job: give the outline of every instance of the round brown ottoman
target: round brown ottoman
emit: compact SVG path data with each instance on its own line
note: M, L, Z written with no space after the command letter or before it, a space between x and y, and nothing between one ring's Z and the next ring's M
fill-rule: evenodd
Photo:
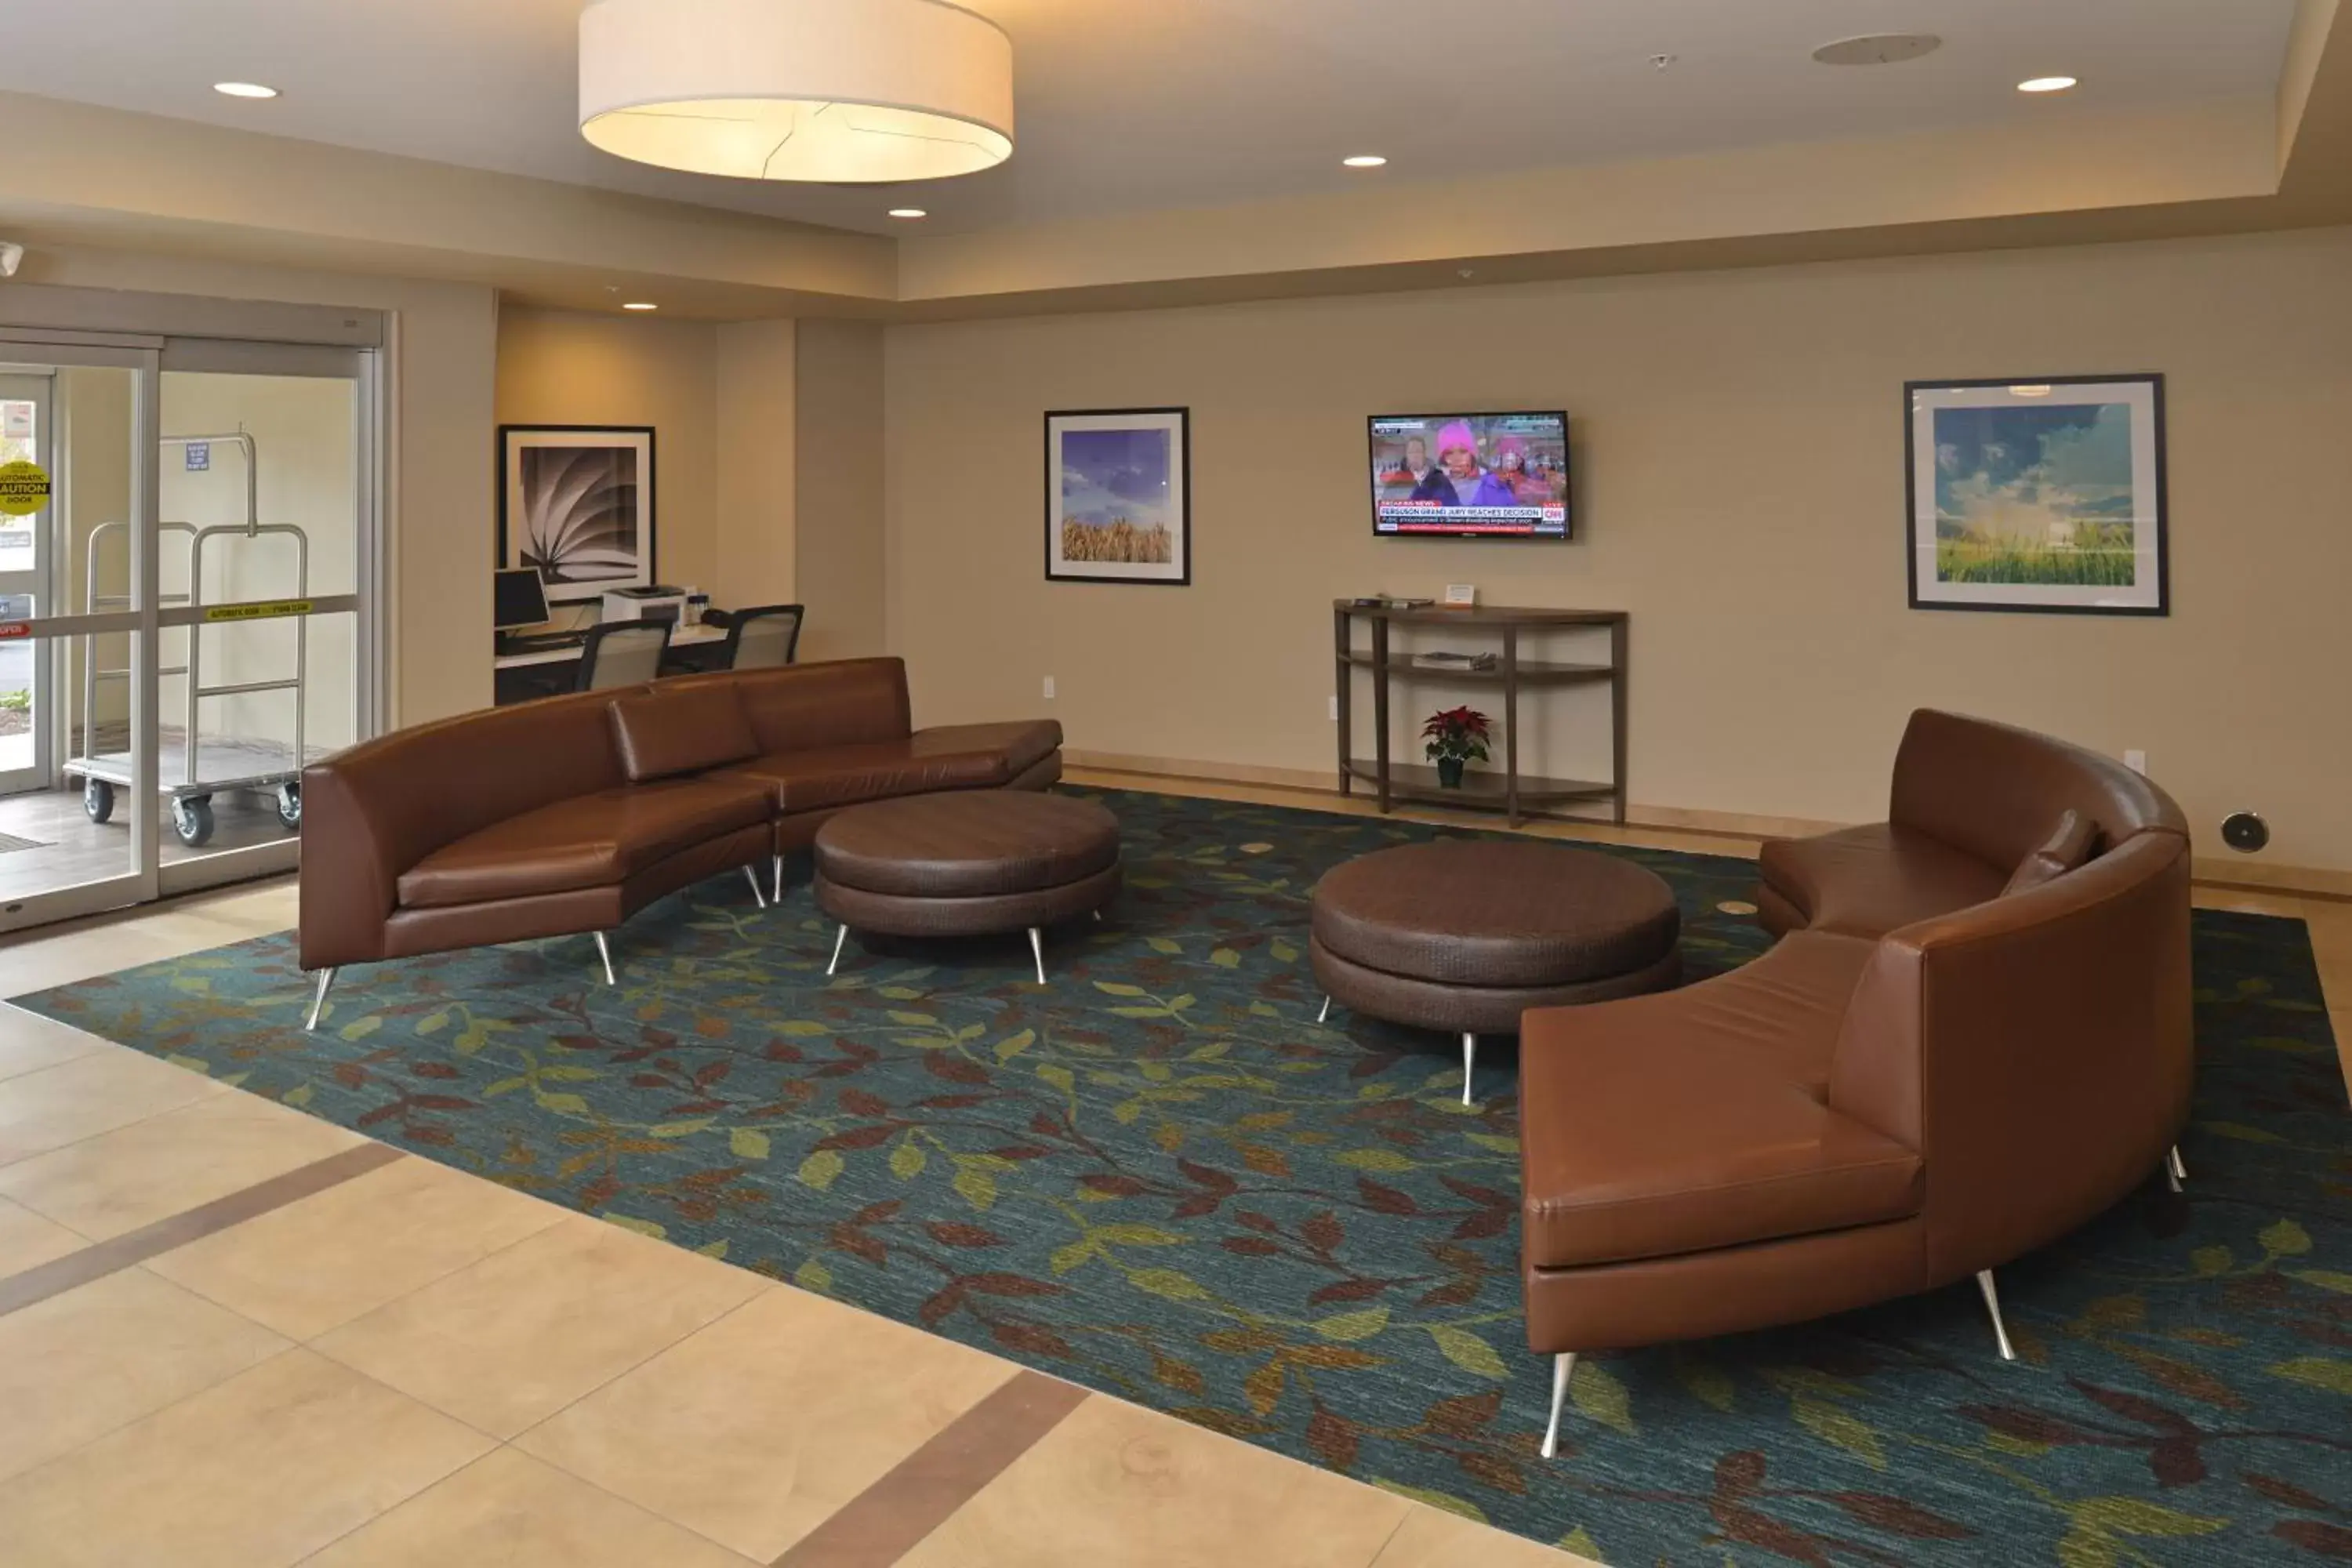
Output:
M1120 887L1118 826L1108 811L1091 802L1027 792L990 790L921 795L871 803L843 811L822 825L814 839L814 890L819 908L843 923L827 973L835 973L850 930L908 937L974 936L1026 930L1043 984L1042 928L1102 909Z
M1516 1033L1525 1009L1599 1001L1668 988L1680 978L1679 911L1663 879L1630 861L1603 854L1536 842L1443 840L1379 851L1333 868L1313 889L1310 952L1313 971L1331 1001L1387 1021L1459 1034L1465 1051L1465 1103L1471 1103L1476 1038L1480 1033Z

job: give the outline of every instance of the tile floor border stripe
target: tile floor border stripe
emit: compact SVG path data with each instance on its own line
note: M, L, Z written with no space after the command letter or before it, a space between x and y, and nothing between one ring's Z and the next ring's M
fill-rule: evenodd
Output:
M0 1316L6 1315L291 1204L407 1157L402 1149L369 1141L195 1207L0 1279Z
M1092 1395L1087 1389L1024 1369L998 1387L782 1554L773 1568L887 1568L898 1562Z

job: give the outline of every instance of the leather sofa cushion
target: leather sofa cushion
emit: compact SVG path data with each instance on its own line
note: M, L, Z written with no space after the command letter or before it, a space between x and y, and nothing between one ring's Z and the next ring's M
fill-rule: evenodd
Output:
M628 779L640 783L716 768L757 755L760 746L732 684L700 684L680 687L656 682L611 700L608 710L615 745Z
M1759 875L1766 887L1795 907L1810 930L1874 938L1909 924L1993 899L2000 893L2008 873L1924 834L1890 824L1871 824L1811 838L1767 841L1759 856Z
M1003 754L1011 775L1022 775L1059 750L1064 742L1063 728L1057 721L1047 720L934 727L915 732L908 742L917 754L994 752Z
M828 809L856 803L943 791L997 788L1009 783L1013 773L1002 749L956 749L920 734L902 740L771 753L730 766L725 776L754 780L771 789L776 810L787 815Z
M1362 966L1412 979L1460 985L1553 987L1643 970L1675 947L1680 917L1670 889L1656 875L1627 859L1532 841L1443 841L1386 849L1346 862L1325 874L1313 890L1311 932L1331 952Z
M1843 1010L1875 944L1826 934L1796 933L1754 964L1681 991L1597 1006L1530 1011L1523 1023L1521 1073L1524 1258L1530 1268L1564 1268L1669 1256L1904 1218L1918 1211L1925 1192L1919 1153L1827 1107L1822 1089Z
M405 908L447 908L617 884L656 862L704 841L767 822L769 795L754 783L720 777L671 780L593 792L538 808L465 837L425 858L397 879L398 901Z
M2021 861L2002 890L2003 897L2039 888L2084 865L2092 858L2097 837L2096 824L2070 807L2060 815L2049 836Z

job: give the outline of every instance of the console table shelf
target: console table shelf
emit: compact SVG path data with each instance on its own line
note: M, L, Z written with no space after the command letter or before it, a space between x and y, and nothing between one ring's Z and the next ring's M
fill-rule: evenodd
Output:
M1590 800L1611 802L1614 822L1624 822L1627 729L1628 616L1625 612L1486 606L1462 608L1361 605L1343 599L1334 602L1335 651L1339 708L1338 763L1340 792L1349 795L1359 781L1373 785L1384 814L1399 800L1503 811L1510 825L1517 827L1532 807ZM1443 787L1434 767L1396 763L1390 756L1391 688L1399 679L1498 684L1502 689L1502 771L1469 771L1459 787ZM1522 688L1561 688L1601 683L1612 687L1612 780L1606 783L1529 776L1518 773L1519 693ZM1399 626L1493 634L1501 639L1497 661L1492 668L1415 665L1411 653L1392 653L1390 628ZM1583 629L1606 630L1612 642L1608 664L1518 658L1523 636ZM1370 760L1355 755L1352 707L1353 676L1360 668L1372 674L1374 754ZM1370 624L1370 648L1356 647L1353 626L1360 619Z

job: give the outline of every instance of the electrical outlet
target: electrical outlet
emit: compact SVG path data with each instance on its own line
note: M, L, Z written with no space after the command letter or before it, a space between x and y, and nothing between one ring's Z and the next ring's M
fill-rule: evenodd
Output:
M2143 750L2126 750L2124 756L2125 766L2136 772L2146 775L2147 769L2147 752Z
M1054 676L1046 675L1043 681L1043 696L1045 700L1051 700L1056 698L1056 683Z
M1339 717L1339 698L1335 695L1329 698L1328 718L1330 721L1337 722Z

